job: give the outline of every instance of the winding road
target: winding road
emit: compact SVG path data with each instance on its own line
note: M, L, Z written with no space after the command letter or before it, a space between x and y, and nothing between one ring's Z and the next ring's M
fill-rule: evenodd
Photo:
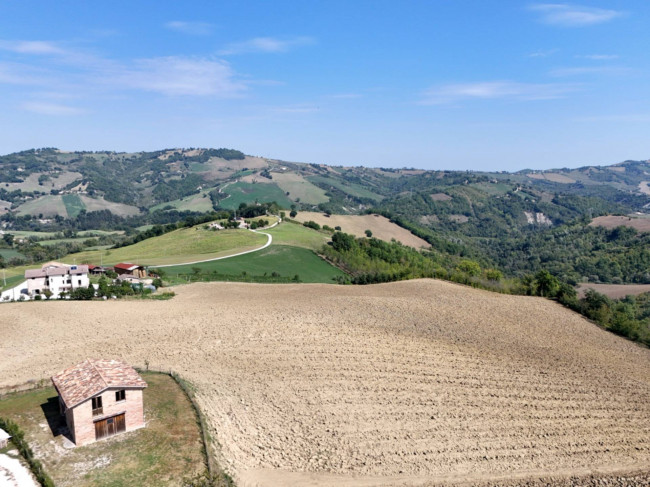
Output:
M159 268L172 267L182 265L188 265L221 260L230 258L255 252L262 250L266 248L271 245L273 239L271 234L259 231L249 229L249 231L267 236L267 242L262 246L258 248L237 253L225 256L202 260L196 261L172 264L160 265L150 265L146 267L153 268ZM264 229L266 230L270 229L278 225L282 220L278 220L277 222Z

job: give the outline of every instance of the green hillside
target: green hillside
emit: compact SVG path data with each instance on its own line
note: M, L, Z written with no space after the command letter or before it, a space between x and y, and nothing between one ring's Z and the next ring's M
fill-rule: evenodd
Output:
M214 231L203 229L204 225L199 225L178 230L156 237L144 240L133 245L115 249L87 251L69 255L62 259L66 263L116 264L120 262L131 262L143 265L170 264L189 262L217 257L257 248L265 244L267 240L266 236L246 230L239 229Z
M258 252L221 260L191 265L182 265L164 268L165 276L173 282L183 282L183 278L178 276L187 276L204 279L210 279L210 273L217 273L211 280L248 280L259 281L266 277L270 279L275 275L279 278L292 279L298 274L300 282L311 283L334 283L337 276L345 276L344 272L328 263L316 255L313 251L304 248L282 245L273 245Z

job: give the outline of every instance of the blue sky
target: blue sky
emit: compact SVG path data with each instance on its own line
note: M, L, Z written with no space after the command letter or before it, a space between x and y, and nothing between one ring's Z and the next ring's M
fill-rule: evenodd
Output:
M295 161L332 164L439 169L512 170L616 163L628 159L650 159L650 2L639 0L560 3L478 0L382 1L138 1L84 2L0 1L0 153L52 146L68 150L140 151L176 147L234 147L249 154Z

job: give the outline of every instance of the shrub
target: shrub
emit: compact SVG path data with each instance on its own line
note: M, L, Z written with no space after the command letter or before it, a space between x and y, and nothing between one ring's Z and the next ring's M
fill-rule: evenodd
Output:
M0 428L6 431L8 434L12 436L11 440L27 463L31 471L42 487L54 487L54 483L47 473L44 470L40 461L34 458L34 454L24 438L24 433L16 423L9 419L0 418Z
M309 220L311 221L304 222L303 225L303 226L314 229L315 230L320 230L321 228L321 226L317 223L313 221Z

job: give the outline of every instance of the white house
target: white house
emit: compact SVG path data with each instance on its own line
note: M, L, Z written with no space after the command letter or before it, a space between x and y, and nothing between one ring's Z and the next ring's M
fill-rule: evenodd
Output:
M0 448L4 448L6 447L11 436L2 429L0 429Z
M68 292L80 287L88 287L89 283L88 270L88 265L68 265L56 262L51 262L43 265L41 269L27 270L25 273L25 278L27 282L27 289L30 297L43 294L48 289L52 294L51 298L58 298L61 293Z

